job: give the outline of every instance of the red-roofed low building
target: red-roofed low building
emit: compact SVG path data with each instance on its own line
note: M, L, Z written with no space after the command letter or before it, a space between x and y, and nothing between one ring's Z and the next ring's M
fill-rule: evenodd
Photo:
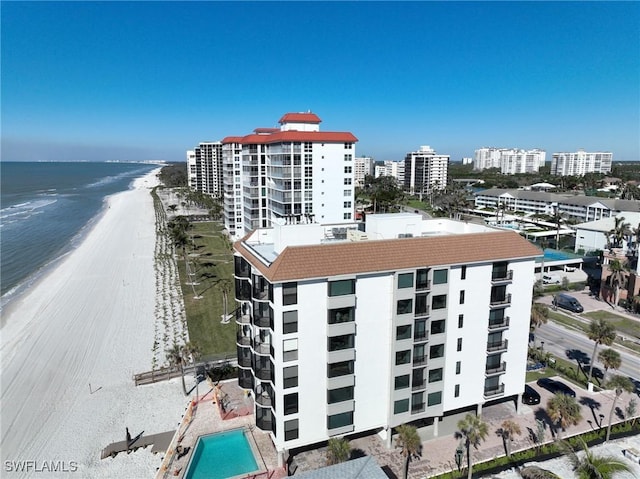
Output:
M320 131L320 119L314 112L300 113L287 113L279 119L280 128L257 128L249 135L227 137L222 140L225 226L234 240L253 230L271 226L274 221L288 224L329 223L353 222L355 209L353 161L357 139L351 132L330 132Z

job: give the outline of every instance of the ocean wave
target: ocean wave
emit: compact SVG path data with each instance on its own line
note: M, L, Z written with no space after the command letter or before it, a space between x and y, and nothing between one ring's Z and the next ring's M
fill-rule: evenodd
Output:
M147 170L142 168L141 169L123 172L116 175L108 176L104 177L97 181L86 185L85 188L95 188L110 184L119 180L123 178L132 177L136 177Z
M35 214L41 213L39 210L57 202L57 198L47 198L45 199L39 199L13 205L0 209L0 221L4 222L8 221L12 222L18 220L25 219Z

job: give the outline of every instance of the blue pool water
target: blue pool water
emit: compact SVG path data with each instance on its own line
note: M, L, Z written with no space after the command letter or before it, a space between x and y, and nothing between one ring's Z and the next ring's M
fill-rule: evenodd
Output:
M548 249L544 249L544 257L545 261L564 260L573 259L577 257L577 255L571 255L567 253L560 251Z
M225 479L258 470L258 466L248 441L243 430L234 430L200 437L197 442L185 476L186 479Z

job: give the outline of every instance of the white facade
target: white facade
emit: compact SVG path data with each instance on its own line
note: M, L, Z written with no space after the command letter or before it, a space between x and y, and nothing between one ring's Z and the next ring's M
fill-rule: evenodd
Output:
M375 161L370 157L366 157L354 157L354 183L356 187L364 187L364 182L365 176L373 176L374 174Z
M627 223L630 229L640 227L640 213L627 211L619 213L614 217L609 217L594 221L573 225L576 231L575 252L582 250L586 253L590 251L601 250L605 250L610 243L609 232L614 229L616 218L624 218L623 223ZM625 252L632 241L631 234L623 240L622 248Z
M587 173L607 173L611 171L612 161L612 153L608 152L585 152L583 149L576 152L566 153L554 153L551 166L551 174L560 176L577 175L583 175Z
M501 174L509 174L538 172L540 167L545 165L546 157L546 151L537 149L529 150L506 148L483 147L475 151L474 166L474 170L482 170L490 168L500 168Z
M270 227L273 223L304 224L316 222L331 223L353 222L355 207L354 157L357 138L348 132L320 132L320 120L314 113L302 113L287 113L280 120L280 128L258 128L252 134L241 137L227 137L222 142L225 146L225 163L229 169L229 174L225 176L225 191L231 189L229 183L233 181L234 200L225 209L225 223L233 239L238 239L254 229ZM233 149L233 177L231 177L230 156ZM237 184L241 186L241 195L238 195ZM239 197L243 206L239 210Z
M391 176L395 178L400 186L404 185L405 169L405 165L404 161L397 161L385 160L382 165L376 165L374 169L374 176L377 178L383 176Z
M524 388L529 322L535 256L540 252L516 233L446 219L424 220L417 214L368 215L364 232L355 225L274 225L273 229L257 230L236 245L235 265L238 337L239 384L254 392L256 426L270 432L278 452L316 443L344 434L383 430L384 437L393 426L420 419L431 425L430 433L436 437L443 416L465 408L479 408L488 401L518 398Z
M428 193L434 190L441 190L446 188L447 182L448 167L450 156L437 154L433 149L428 146L421 146L418 151L406 153L405 162L404 189L411 194Z
M190 187L194 190L209 194L218 198L222 196L222 188L223 184L222 175L222 144L219 142L202 142L193 150L187 151L188 182Z

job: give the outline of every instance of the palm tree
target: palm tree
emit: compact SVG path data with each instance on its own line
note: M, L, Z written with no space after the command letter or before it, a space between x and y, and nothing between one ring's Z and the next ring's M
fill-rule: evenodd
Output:
M348 459L351 451L349 443L345 438L329 438L327 446L327 465L332 465L344 462Z
M230 321L227 319L228 313L228 295L232 287L232 282L228 279L222 279L217 282L217 284L221 291L223 296L223 318L221 322L224 324L228 323Z
M603 383L607 382L606 381L606 376L609 369L613 369L617 370L621 364L621 358L620 353L613 349L609 348L602 351L598 355L598 359L604 365L605 373L603 379Z
M472 444L476 450L488 435L488 426L481 418L469 412L463 419L459 421L457 425L460 432L465 441L467 457L468 479L472 479L472 462L470 452L470 447Z
M531 308L530 325L530 329L534 330L543 324L547 323L549 315L549 309L546 305L539 303L534 303Z
M418 455L421 447L421 440L418 434L416 427L406 424L396 427L397 436L396 441L396 446L401 448L401 453L405 460L405 464L403 470L403 478L407 479L409 465L411 458Z
M624 391L631 392L635 390L634 384L632 382L628 377L618 375L614 375L606 384L607 389L612 389L615 391L615 395L610 412L605 443L609 440L612 422L613 415L616 403Z
M580 406L574 398L565 394L557 394L548 400L547 407L547 412L550 418L561 427L563 432L568 426L578 424L582 418L581 413Z
M625 238L629 233L630 224L624 222L625 218L621 216L614 218L614 227L608 233L609 240L610 244L610 248L618 248L622 247L623 242Z
M519 424L511 420L505 420L501 425L501 430L500 428L499 433L502 437L506 455L509 456L511 455L511 444L514 435L521 435L521 429Z
M619 300L620 288L625 282L624 266L622 264L617 258L609 262L608 268L611 273L609 277L609 281L610 285L614 288L614 308L617 308Z
M562 440L559 445L571 463L575 472L580 479L612 479L618 472L631 472L631 469L624 463L611 456L597 456L590 451L586 443L580 438L579 440L585 455L581 459L569 444Z
M596 355L597 347L601 344L609 346L612 344L616 336L616 331L612 324L601 318L591 322L589 327L588 336L589 339L595 341L593 352L591 356L591 365L586 383L590 383L592 377Z
M171 367L177 367L180 369L181 375L182 386L185 397L188 395L186 387L184 376L184 361L183 350L178 344L174 344L172 348L166 351L168 361Z
M561 479L559 476L550 471L540 468L536 466L527 466L520 469L519 473L523 479Z

